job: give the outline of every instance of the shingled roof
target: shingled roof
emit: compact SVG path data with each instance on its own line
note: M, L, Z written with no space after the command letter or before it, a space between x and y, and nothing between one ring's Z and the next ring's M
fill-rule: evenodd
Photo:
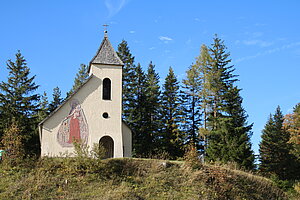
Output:
M114 50L106 34L105 34L104 38L96 54L91 61L90 64L97 64L114 65L124 65L120 58L119 58L117 54Z

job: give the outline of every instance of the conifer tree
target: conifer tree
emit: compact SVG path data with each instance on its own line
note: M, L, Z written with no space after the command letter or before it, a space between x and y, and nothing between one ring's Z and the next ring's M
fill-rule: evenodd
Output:
M252 125L247 125L247 116L242 106L242 99L239 94L240 90L233 84L238 80L233 73L235 69L230 65L231 59L229 58L230 54L226 51L226 47L223 41L216 36L210 50L210 57L211 57L209 69L209 96L207 104L208 104L210 112L207 121L207 128L209 129L208 142L208 146L206 150L206 154L209 160L216 161L218 160L224 162L235 162L240 166L251 170L254 166L254 158L250 141L251 132L250 132Z
M241 89L239 89L235 86L231 86L225 96L225 103L226 101L225 110L227 114L226 119L222 125L225 125L224 129L228 132L225 134L221 135L228 138L223 138L222 141L228 141L224 143L227 148L223 148L222 156L223 155L221 160L226 163L227 162L234 162L238 164L238 165L247 169L254 169L254 159L255 161L254 153L251 148L250 138L252 134L251 130L253 125L253 124L247 125L247 116L246 112L242 106L243 100L239 93L240 93Z
M162 101L161 99L162 109L162 121L163 125L159 140L160 145L160 149L168 153L172 159L183 156L183 139L182 134L179 128L180 118L180 114L181 114L180 110L179 93L179 84L172 68L173 67L169 67L169 72L166 78L165 77L165 82L163 86Z
M201 47L200 54L197 58L196 56L196 62L193 67L196 69L199 76L197 79L199 86L200 92L199 90L198 96L200 104L199 105L201 110L200 111L201 115L200 117L202 122L202 126L198 127L199 131L199 140L201 143L201 154L204 155L205 148L207 148L207 136L209 133L208 124L207 126L208 120L208 118L210 110L209 104L211 97L211 87L210 83L211 77L215 74L212 74L211 69L211 57L209 53L209 50L206 45L202 45Z
M283 127L284 117L279 106L278 106L276 110L274 115L270 115L270 116L262 132L262 140L259 146L260 157L259 158L260 162L259 169L263 174L268 175L275 174L281 179L290 179L293 175L293 163L292 158L290 152L291 146L288 142L291 136L287 132Z
M136 81L136 73L134 63L134 57L131 53L127 43L125 40L121 40L123 41L118 45L118 49L117 53L119 57L123 62L124 64L122 72L123 73L122 78L122 105L123 113L122 117L130 126L133 119L130 116L133 111L134 107L134 99L136 98L136 94L134 94L135 88L136 86L137 88Z
M210 67L211 63L211 58L209 52L209 50L206 45L202 44L200 54L196 59L196 64L194 65L198 66L199 70L199 74L201 79L201 90L199 94L201 101L201 106L203 114L202 119L203 117L203 127L204 131L207 131L208 125L207 127L207 123L209 112L209 107L208 103L210 102L211 94L211 88L210 81L213 75ZM204 135L206 135L205 132Z
M59 88L60 87L55 87L53 90L52 98L53 98L50 104L49 105L49 112L52 112L62 103L63 99L61 97L61 92Z
M201 88L201 81L199 68L197 65L193 65L186 71L187 77L183 80L183 84L180 96L182 115L182 129L186 137L186 144L195 146L197 150L204 149L200 142L199 129L201 125L201 101L199 95Z
M37 115L37 119L38 123L42 121L42 120L46 118L49 113L49 105L48 98L46 93L45 91L41 97L41 100L39 104L39 109Z
M146 143L149 142L147 128L147 124L146 109L147 105L146 98L146 92L147 88L146 81L146 76L140 64L141 63L138 63L135 69L136 77L136 81L139 87L135 87L133 93L134 93L136 98L134 100L134 108L130 115L130 117L132 120L130 124L131 127L133 132L133 149L134 155L139 157L142 156L147 156L148 149L147 152L144 148L144 146L150 145Z
M147 156L154 154L158 147L157 137L159 132L161 129L161 115L160 94L159 77L158 73L156 73L155 69L155 65L153 65L151 61L148 67L146 75L146 79L145 104L145 126L147 133L143 136L145 140L144 143L145 143L143 147L144 151L142 155Z
M2 116L2 126L0 129L0 136L2 136L4 129L9 127L12 123L14 119L26 134L25 137L25 143L24 145L28 152L30 151L29 146L34 145L29 143L32 137L37 137L35 130L37 124L36 117L36 112L38 111L38 107L39 95L35 93L35 92L39 86L34 83L35 76L30 76L30 70L27 66L26 61L19 50L16 55L16 61L14 62L8 59L7 65L8 73L9 71L7 82L2 81L0 84L0 108Z
M68 97L74 93L88 78L89 77L88 70L88 66L84 64L81 64L77 74L76 75L75 80L74 78L74 83L71 90L68 92L67 93L67 97Z

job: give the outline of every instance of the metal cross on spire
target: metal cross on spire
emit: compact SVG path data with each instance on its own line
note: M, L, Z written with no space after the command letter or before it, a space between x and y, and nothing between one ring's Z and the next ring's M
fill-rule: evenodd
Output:
M103 25L104 29L104 34L106 38L107 36L107 27L110 25L107 24L105 24Z

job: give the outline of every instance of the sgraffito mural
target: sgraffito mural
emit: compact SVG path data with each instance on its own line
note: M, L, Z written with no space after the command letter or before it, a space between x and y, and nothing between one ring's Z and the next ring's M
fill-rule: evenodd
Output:
M78 100L77 99L73 99L70 103L71 111L70 109L69 115L65 117L60 126L59 130L57 134L57 140L59 144L63 147L72 147L74 141L80 141L86 144L88 140L88 125L85 117L84 112Z

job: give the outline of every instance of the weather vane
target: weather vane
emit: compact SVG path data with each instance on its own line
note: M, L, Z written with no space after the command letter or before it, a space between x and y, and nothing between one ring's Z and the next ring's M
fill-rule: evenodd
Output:
M108 24L105 24L103 25L104 29L104 33L106 37L107 35L107 28L109 25Z

